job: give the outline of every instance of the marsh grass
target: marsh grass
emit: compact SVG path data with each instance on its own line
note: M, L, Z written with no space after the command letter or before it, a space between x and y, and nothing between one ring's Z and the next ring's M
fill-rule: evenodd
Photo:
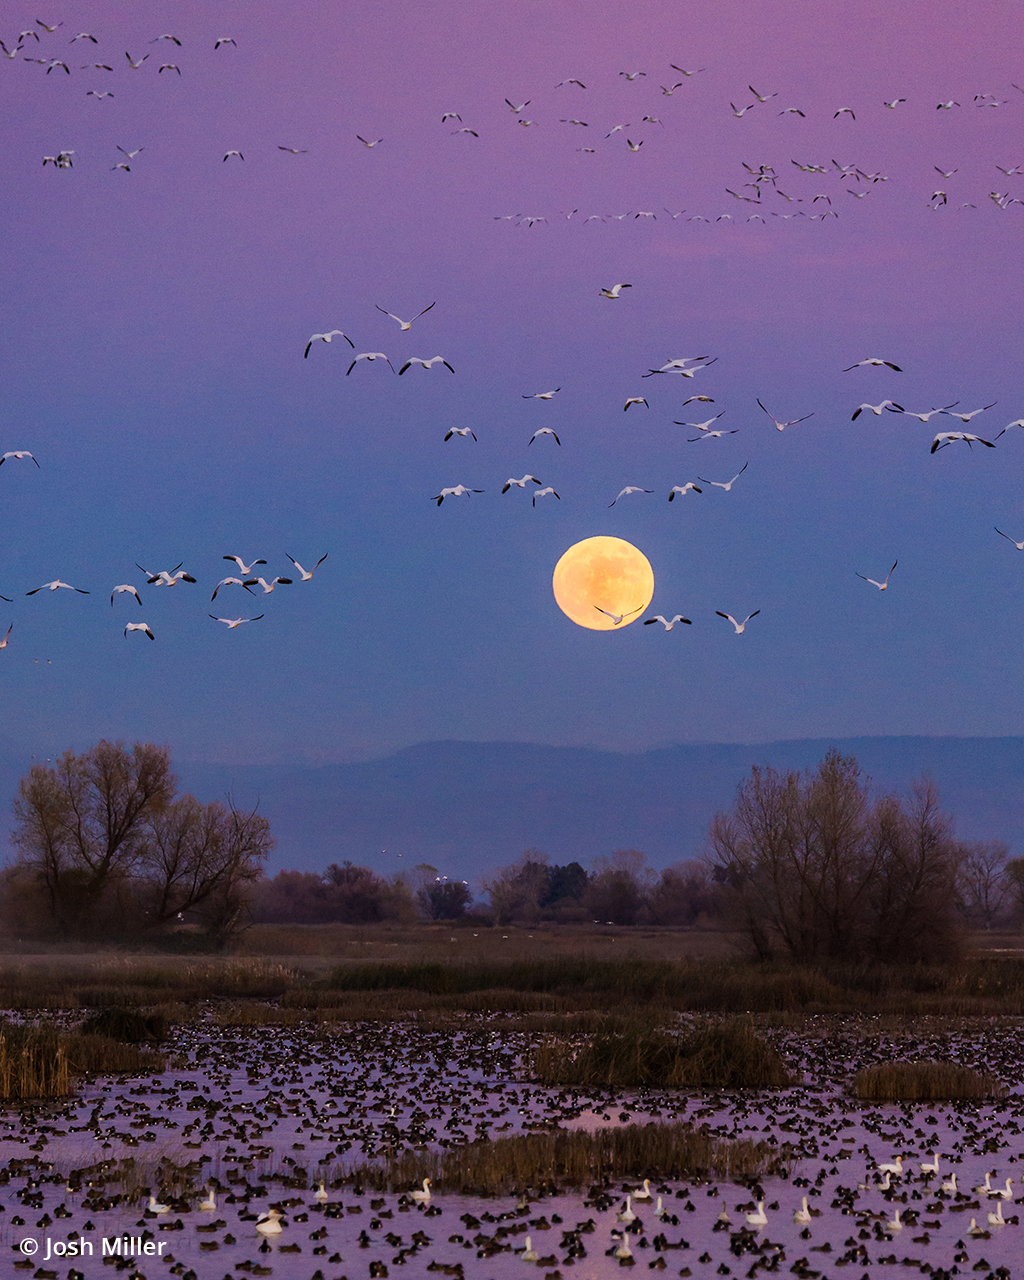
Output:
M762 1142L718 1140L683 1123L618 1126L595 1133L560 1130L469 1144L434 1153L407 1152L384 1165L361 1165L344 1168L343 1177L389 1192L408 1190L429 1177L436 1189L457 1192L500 1194L531 1188L580 1187L623 1177L674 1178L711 1177L736 1181L759 1178L792 1165L790 1150Z
M0 1009L178 1009L216 998L240 1002L275 1000L281 1008L310 1010L320 1020L396 1019L493 1012L523 1017L602 1011L631 1011L650 1004L679 1011L734 1014L873 1014L887 1016L989 1016L1024 1013L1024 960L1019 956L980 957L954 966L897 967L756 963L740 960L663 958L670 943L682 949L687 934L625 937L619 953L608 959L609 938L594 938L566 927L564 942L517 938L517 951L494 958L415 960L359 959L333 965L325 977L323 962L305 970L257 957L43 956L0 965ZM383 934L359 943L362 956L391 947ZM488 931L471 945L493 951L495 934ZM533 957L520 954L523 947L543 945L550 948ZM580 949L569 951L574 937Z
M678 1034L653 1025L646 1017L604 1026L585 1041L552 1039L536 1048L531 1059L532 1072L541 1083L552 1085L676 1088L769 1088L786 1087L796 1082L778 1052L758 1036L747 1022L709 1023Z
M865 1068L856 1074L850 1087L857 1099L883 1102L904 1101L935 1101L998 1098L1005 1095L1006 1089L996 1078L954 1063L933 1061L928 1062L884 1063Z
M34 962L0 966L0 1007L12 1010L149 1007L220 997L259 999L276 998L304 980L294 969L261 959L219 959L187 962L171 958L92 956L55 959L46 957Z
M62 1032L47 1026L0 1023L0 1098L11 1100L65 1097L69 1091L72 1075L87 1073L149 1072L163 1070L165 1059L161 1054L141 1049L136 1045L117 1042L105 1036Z

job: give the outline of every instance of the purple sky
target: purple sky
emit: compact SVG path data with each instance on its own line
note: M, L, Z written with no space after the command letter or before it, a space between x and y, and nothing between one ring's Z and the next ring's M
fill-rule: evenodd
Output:
M23 52L0 62L0 216L3 233L0 450L30 449L41 461L3 464L0 633L15 625L1 660L6 755L48 754L105 736L163 741L184 761L348 760L431 739L505 739L637 749L667 742L879 734L1020 735L1024 558L993 527L1024 541L1024 431L1011 429L993 449L958 444L929 455L935 431L965 428L990 439L1021 414L1021 234L1024 196L1024 151L1020 5L763 3L281 4L72 5L5 4L0 39ZM602 532L634 541L655 567L654 613L685 613L693 627L583 631L554 606L550 572L569 544ZM228 554L267 558L272 576L327 553L316 578L255 599L233 586L209 603ZM341 338L301 356L310 334L336 328L395 361L442 354L456 371L357 364ZM851 412L888 396L909 409L996 404L971 422ZM718 358L694 378L640 376L675 356ZM725 482L747 463L737 485L667 504L670 487L699 477ZM199 584L147 588L134 562L159 570L183 563ZM562 495L536 504L502 482L527 471ZM685 426L722 411L727 437L690 444ZM745 164L775 170L756 206L726 194L755 195ZM435 507L429 497L458 482L485 492ZM714 612L761 613L739 638ZM91 592L24 593L57 577ZM123 581L139 586L145 606L108 598ZM435 304L406 334L374 306L408 317ZM230 632L207 614L266 618ZM778 434L755 400L782 419L815 416ZM879 578L900 561L884 595L855 576ZM41 164L62 149L74 151L71 170ZM625 484L654 489L607 508ZM872 355L904 369L844 367ZM451 426L472 426L479 439L442 439ZM633 285L613 302L598 293L617 281ZM145 619L157 642L121 629ZM551 402L522 399L561 386Z

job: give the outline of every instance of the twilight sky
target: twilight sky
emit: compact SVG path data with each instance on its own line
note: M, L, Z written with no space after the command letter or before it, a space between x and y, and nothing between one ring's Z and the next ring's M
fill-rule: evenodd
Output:
M959 443L929 454L936 431L969 430L989 440L1020 416L1022 174L1024 125L1023 13L1017 3L617 2L267 4L266 0L165 4L4 0L0 35L13 58L0 60L2 273L0 451L30 449L41 465L10 459L0 469L0 622L4 752L12 760L86 746L101 737L166 741L177 759L232 763L354 760L433 739L510 740L639 749L665 743L889 734L1022 735L1023 557L994 527L1024 541L1024 430L1014 426L991 449ZM628 538L655 568L654 613L687 615L692 627L584 631L555 607L550 574L566 547L596 533ZM267 558L271 577L328 553L314 580L250 597L236 585L209 599L232 554ZM889 397L909 410L990 408L970 421L852 411ZM394 363L441 354L456 371L361 362L345 377L352 355L382 350ZM679 356L715 357L696 377L641 375ZM135 562L157 571L183 564L197 585L147 586ZM736 485L667 503L672 485L727 480L749 463ZM561 494L536 503L504 480L527 472ZM725 437L688 443L688 427L721 411ZM459 482L485 492L435 505L430 497ZM114 584L136 584L145 605L108 600ZM303 360L309 335L337 328L353 338L317 344ZM91 593L26 592L57 577ZM741 616L761 610L741 637L714 610ZM374 308L409 317L433 303L408 333ZM265 618L230 631L207 616ZM813 416L778 433L756 400L782 420ZM845 366L876 355L903 369ZM885 594L855 575L881 579L899 558ZM621 281L633 286L613 302L598 292ZM73 168L41 163L65 148ZM146 620L157 640L122 629Z

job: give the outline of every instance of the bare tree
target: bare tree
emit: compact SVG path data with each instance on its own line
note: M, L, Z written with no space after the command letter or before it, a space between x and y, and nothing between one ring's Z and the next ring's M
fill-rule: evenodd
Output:
M64 752L53 769L36 764L22 781L13 806L17 824L11 838L23 862L31 865L44 883L55 921L63 934L71 931L90 919L101 897L114 880L134 872L146 849L148 820L162 812L177 790L166 747L137 743L129 750L121 743L102 741L85 753Z
M935 789L927 779L915 785L909 804L889 795L870 803L867 781L862 781L856 760L831 751L813 775L756 768L740 787L732 813L716 815L709 831L712 875L729 890L733 914L759 956L767 959L780 951L802 961L882 959L896 961L935 959L953 954L958 944L953 912L959 847L952 837L950 820L940 811Z
M1007 872L1009 849L1003 841L985 841L961 845L961 858L957 881L959 910L969 921L980 923L986 930L991 929L993 922L1010 903L1013 895L1013 883Z
M20 869L43 887L54 925L61 934L87 934L112 929L158 926L185 912L200 912L215 936L222 939L243 919L249 886L256 879L273 844L267 821L255 811L242 812L232 802L203 804L190 795L178 797L167 748L138 743L131 746L103 741L84 753L65 752L54 767L34 766L21 783L13 806L17 824L12 836Z

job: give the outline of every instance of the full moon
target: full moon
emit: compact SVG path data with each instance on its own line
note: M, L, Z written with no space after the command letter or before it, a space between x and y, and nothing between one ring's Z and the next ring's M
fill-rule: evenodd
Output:
M558 606L576 624L591 629L618 629L635 620L651 601L654 590L654 574L648 559L629 542L613 536L594 536L576 543L563 554L556 565L553 576L553 591ZM614 617L621 617L622 621L617 623Z

